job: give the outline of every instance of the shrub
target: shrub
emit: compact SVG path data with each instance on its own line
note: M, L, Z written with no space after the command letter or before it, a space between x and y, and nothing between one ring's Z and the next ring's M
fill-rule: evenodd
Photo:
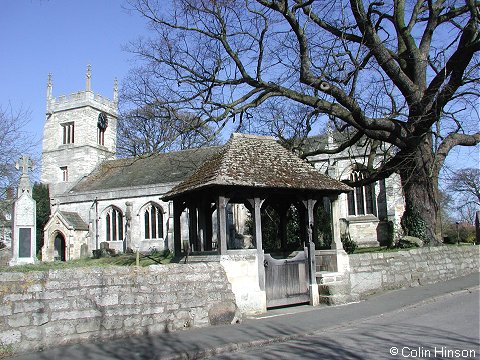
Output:
M346 254L351 254L355 251L357 247L357 243L353 240L351 239L350 235L346 234L343 234L341 237L341 241L343 245L344 250L348 253Z
M388 221L387 226L387 242L386 244L387 248L393 248L395 244L394 238L395 236L395 229L393 221Z
M462 222L458 224L454 223L445 224L443 230L444 239L444 243L451 244L455 244L459 240L460 242L475 243L475 226L466 222Z
M468 243L474 244L476 240L476 238L475 234L468 234L464 240L467 244Z

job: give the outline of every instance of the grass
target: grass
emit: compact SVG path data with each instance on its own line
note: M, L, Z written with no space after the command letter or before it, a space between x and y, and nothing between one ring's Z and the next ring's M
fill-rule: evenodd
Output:
M88 258L73 260L66 262L61 261L49 262L40 262L36 264L21 265L9 267L0 267L0 272L20 272L43 271L84 267L96 267L119 266L136 266L136 254L121 254L113 256L96 259L92 258ZM145 255L139 254L139 265L143 267L158 264L169 264L173 257L172 252L155 252Z
M12 344L4 345L0 340L0 359L3 359L11 356L14 355L14 349Z
M109 257L103 257L98 259L88 258L73 260L66 262L59 261L51 262L40 262L35 264L12 266L0 266L0 272L21 272L44 271L59 269L66 269L84 267L96 267L119 266L136 266L136 254L120 254ZM145 255L140 254L139 265L143 267L151 265L162 264L169 264L174 256L171 252L155 252ZM376 247L365 247L357 248L353 254L358 254L380 252L391 252L406 251L416 249L416 247L404 248L389 248L385 246L378 246ZM458 246L473 245L469 243L462 243L458 244L444 244L448 246Z
M419 248L415 246L409 247L392 247L390 248L386 246L377 246L375 247L364 247L356 248L353 254L371 253L384 252L392 252L407 251Z
M366 247L356 248L353 254L371 253L384 252L392 252L407 251L415 249L417 249L417 247L394 247L390 248L386 246L379 246L375 247Z
M353 253L354 254L370 253L375 252L385 252L391 250L384 246L379 246L377 247L357 247Z
M371 253L380 252L390 252L407 251L419 248L415 246L411 247L403 247L405 248L397 247L389 248L385 246L378 246L376 247L364 247L356 248L353 254ZM445 243L444 245L449 246L460 246L473 245L472 243L468 243L452 244Z

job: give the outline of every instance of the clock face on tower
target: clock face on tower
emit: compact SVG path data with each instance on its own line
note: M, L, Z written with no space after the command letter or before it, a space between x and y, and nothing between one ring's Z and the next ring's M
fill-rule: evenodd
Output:
M98 120L97 125L101 130L105 130L106 129L108 125L108 121L107 116L104 112L100 112L100 113L98 116Z

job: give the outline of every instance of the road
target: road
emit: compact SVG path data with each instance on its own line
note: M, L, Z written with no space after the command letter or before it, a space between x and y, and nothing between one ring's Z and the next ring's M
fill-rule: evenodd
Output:
M480 359L479 308L479 288L471 290L449 294L398 310L326 329L311 335L246 351L240 351L211 358L213 359L342 359L454 359L459 358Z

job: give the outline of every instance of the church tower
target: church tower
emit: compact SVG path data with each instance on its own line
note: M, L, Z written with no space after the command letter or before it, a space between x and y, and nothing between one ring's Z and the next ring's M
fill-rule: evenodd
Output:
M49 185L51 197L65 192L83 177L87 175L101 162L115 157L118 108L118 85L115 79L113 93L113 101L98 94L94 94L91 89L91 68L88 64L86 75L86 90L68 95L60 96L56 98L52 96L52 77L49 73L47 88L46 118L43 134L41 182Z

